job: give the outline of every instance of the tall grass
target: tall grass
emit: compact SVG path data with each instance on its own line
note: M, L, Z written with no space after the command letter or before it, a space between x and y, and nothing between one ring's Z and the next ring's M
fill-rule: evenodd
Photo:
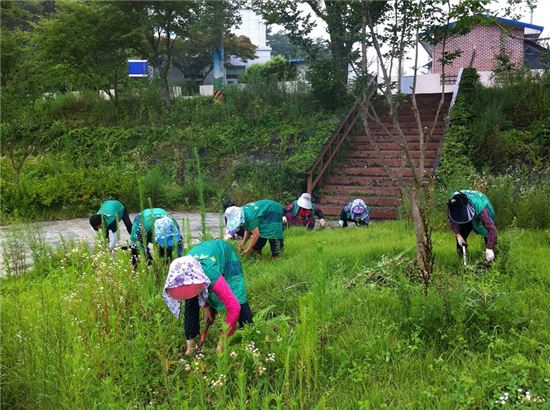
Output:
M67 244L50 253L42 271L1 280L2 380L2 408L128 408L133 407L253 409L262 408L382 408L395 409L500 408L499 398L507 393L507 408L544 408L548 403L535 403L534 397L550 401L550 322L548 232L516 229L500 232L499 241L506 245L491 270L475 265L483 256L482 238L470 238L470 257L473 265L465 269L456 255L452 235L447 231L433 233L436 268L428 294L423 296L421 284L410 273L410 262L414 257L414 236L402 221L373 224L365 229L310 231L291 229L287 234L284 257L272 263L270 256L243 259L250 305L255 313L254 325L238 330L220 355L214 352L223 321L219 318L209 333L202 357L187 358L182 355L185 343L181 321L174 320L160 295L167 267L141 265L133 274L126 253L111 254L102 247L94 249Z

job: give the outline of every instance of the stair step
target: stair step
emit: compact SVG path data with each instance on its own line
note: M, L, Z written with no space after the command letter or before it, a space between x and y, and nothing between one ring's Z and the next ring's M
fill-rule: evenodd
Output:
M321 208L319 209L324 209L325 206L330 206L337 205L343 207L351 201L357 198L362 198L369 207L396 207L401 205L402 203L401 197L381 196L372 196L364 197L349 195L343 195L335 196L332 195L328 196L321 196L317 204Z
M367 202L370 196L386 196L401 197L401 192L399 188L395 187L366 187L349 185L333 184L324 184L319 194L320 197L332 195L333 194L337 196L342 195L358 198L362 198Z
M360 149L347 150L346 158L356 159L371 158L379 159L379 153L372 148L364 149L358 148ZM393 149L394 150L381 150L380 154L383 158L394 159L399 159L403 157L403 153L399 150ZM425 159L435 159L437 151L435 150L427 150L425 154ZM410 156L414 159L418 159L420 156L420 151L412 151Z
M383 131L381 132L371 133L370 138L366 135L357 135L348 137L351 144L360 143L370 143L371 139L375 142L386 142L388 141L393 142L398 138L398 134L389 134ZM404 134L405 140L409 143L419 142L419 134ZM440 143L442 138L442 133L431 135L429 139L432 142L436 142ZM425 135L423 140L426 140L427 135Z
M394 142L381 142L376 144L380 150L399 150L399 145ZM352 148L356 150L364 149L365 150L373 150L375 149L370 142L358 142L353 144ZM432 141L426 144L426 150L437 150L441 143ZM416 142L408 142L407 144L409 151L419 151L420 147L420 144Z
M371 167L375 166L379 167L385 165L391 167L399 167L406 164L405 160L401 158L396 158L388 159L390 158L381 159L377 157L375 158L346 158L342 161L340 166L347 167ZM425 168L432 168L435 162L435 158L425 158ZM413 158L415 165L418 165L419 160Z
M372 207L370 215L371 219L376 220L390 219L394 219L398 217L399 213L397 209L393 207ZM327 206L322 208L325 215L332 216L339 216L340 212L344 205L342 206Z
M330 175L325 178L328 184L338 184L352 186L363 189L367 189L370 187L397 187L397 184L390 178L386 176L371 176L367 177L361 176L350 176ZM406 177L401 178L405 181L412 181L412 177L404 176Z
M382 167L346 167L341 166L333 168L328 175L349 176L362 176L366 177L371 176L386 176L387 174L386 169ZM406 176L412 176L412 169L408 167L388 167L388 169L393 175Z

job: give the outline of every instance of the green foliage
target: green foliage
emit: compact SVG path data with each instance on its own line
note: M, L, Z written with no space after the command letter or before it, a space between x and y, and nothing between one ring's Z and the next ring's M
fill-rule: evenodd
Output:
M501 408L501 400L510 408L545 408L539 399L550 400L550 326L549 309L550 274L547 248L550 238L547 232L515 229L499 232L508 255L489 269L463 268L450 231L433 233L437 264L429 294L423 297L421 285L405 276L413 258L414 235L403 222L384 222L360 229L313 231L292 229L287 232L284 257L273 264L269 255L243 259L249 302L255 314L253 326L238 329L218 355L214 350L224 322L220 316L210 330L201 356L187 358L181 353L185 345L181 323L170 314L161 296L166 267L144 265L133 274L126 253L111 254L99 246L92 253L87 245L64 244L41 255L35 269L25 276L2 278L1 320L2 342L2 407L94 407L99 402L106 407L245 408L465 408ZM470 242L471 263L483 258L482 239L473 237Z
M338 75L338 68L332 60L323 59L311 63L306 74L306 79L311 85L313 98L315 102L325 109L332 110L347 103L349 99L346 95L341 93L342 86L341 79Z
M242 82L247 83L253 78L264 80L287 81L295 80L296 76L295 68L286 59L286 58L280 55L276 55L266 62L254 64L247 68L245 74L240 79Z
M197 177L193 149L198 149L204 180L204 203L211 207L220 193L241 203L262 197L282 198L299 194L303 188L305 172L337 124L326 119L332 114L319 111L308 93L300 91L290 93L260 81L252 81L245 89L228 88L220 102L204 97L177 100L170 108L158 110L158 98L153 94L120 96L118 112L113 111L111 103L91 94L65 95L37 103L34 117L27 120L2 122L3 151L0 187L6 200L2 202L2 221L18 212L23 216L37 218L84 215L94 210L99 202L109 196L120 198L133 210L139 208L138 182L155 205L170 209L193 208L202 203L197 192Z

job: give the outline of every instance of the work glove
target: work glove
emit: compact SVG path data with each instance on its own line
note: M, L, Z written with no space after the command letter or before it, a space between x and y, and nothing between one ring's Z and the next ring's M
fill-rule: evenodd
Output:
M461 246L467 246L467 242L466 241L460 234L457 234L456 236L458 244Z
M321 219L319 221L320 227L322 230L325 226L325 219Z
M282 219L284 225L285 223L285 226L288 222L286 216L283 216Z
M489 263L493 261L494 261L495 257L494 252L492 249L486 249L485 255L486 262Z
M109 241L109 248L112 252L116 247L117 241L117 238L115 234L114 234L110 236Z
M344 221L343 220L339 220L338 223L340 227L343 227L344 223Z

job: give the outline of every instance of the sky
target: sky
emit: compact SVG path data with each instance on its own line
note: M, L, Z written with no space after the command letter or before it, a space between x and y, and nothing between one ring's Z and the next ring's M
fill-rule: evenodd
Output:
M536 25L543 26L544 30L540 37L550 37L550 0L538 0L536 9L533 12L533 18L532 23ZM328 35L326 31L326 26L322 20L316 19L317 27L314 28L311 35L312 38L321 38L328 39ZM429 61L429 56L421 46L419 56L420 67ZM494 0L491 5L491 9L496 10L500 9L507 2L504 0ZM531 17L529 13L527 13L519 20L521 21L529 23ZM308 5L303 4L301 7L304 12L312 12ZM406 74L412 73L412 67L406 67ZM272 30L276 32L280 28L275 26ZM500 17L510 17L499 14ZM367 56L369 53L367 50Z

